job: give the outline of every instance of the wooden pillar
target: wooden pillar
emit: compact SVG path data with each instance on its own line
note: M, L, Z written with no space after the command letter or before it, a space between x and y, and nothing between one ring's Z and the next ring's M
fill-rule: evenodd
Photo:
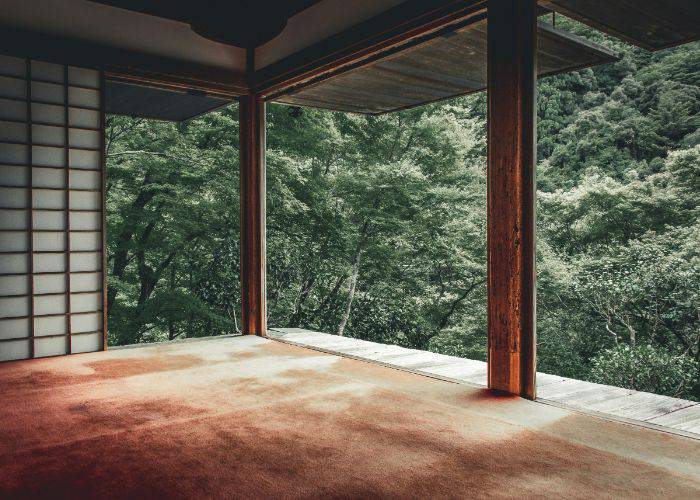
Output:
M258 95L249 94L240 97L239 104L240 150L240 176L241 260L240 265L242 300L242 334L265 336L267 327L266 306L266 241L265 204L266 184L265 149L265 101Z
M488 383L490 388L520 395L530 399L535 399L536 351L535 306L535 185L536 145L536 0L488 0L488 7L488 287Z

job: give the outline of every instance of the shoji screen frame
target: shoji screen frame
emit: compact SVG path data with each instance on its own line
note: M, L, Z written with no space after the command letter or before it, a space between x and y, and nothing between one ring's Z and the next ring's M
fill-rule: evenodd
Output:
M107 349L107 305L105 210L105 154L104 75L98 71L40 61L0 56L3 61L25 61L25 75L0 68L0 77L4 82L0 96L0 105L18 106L25 103L24 119L0 115L0 149L0 169L14 169L25 182L3 182L12 177L0 171L0 192L24 190L24 207L7 195L0 198L0 261L6 260L0 267L0 361L61 355ZM13 290L9 288L9 278L20 284L24 276L26 283ZM12 266L23 261L25 273ZM24 93L18 82L24 81ZM13 325L21 325L15 334ZM23 134L19 132L23 124L26 128Z

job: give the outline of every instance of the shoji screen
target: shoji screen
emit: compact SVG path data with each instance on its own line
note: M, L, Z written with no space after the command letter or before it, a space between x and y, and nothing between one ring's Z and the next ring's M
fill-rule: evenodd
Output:
M31 358L100 350L104 345L103 284L103 150L102 77L97 71L36 61L0 56L0 360Z

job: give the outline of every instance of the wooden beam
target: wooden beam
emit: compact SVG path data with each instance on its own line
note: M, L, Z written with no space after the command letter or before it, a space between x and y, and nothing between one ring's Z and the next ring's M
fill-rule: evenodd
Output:
M265 198L266 188L265 143L265 101L260 95L246 94L239 98L240 155L240 176L241 260L240 264L242 303L242 326L243 334L266 336L267 323L266 312L266 208Z
M536 144L536 0L489 0L488 7L488 300L488 380L490 388L520 395L531 399L535 398L535 182Z
M108 286L109 263L107 229L107 150L106 131L106 107L105 76L104 72L100 72L100 164L101 206L101 260L102 278L101 293L102 315L102 351L108 350Z

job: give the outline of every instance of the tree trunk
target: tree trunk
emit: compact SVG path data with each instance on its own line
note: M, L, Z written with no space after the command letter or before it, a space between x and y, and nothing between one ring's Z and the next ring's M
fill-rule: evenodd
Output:
M315 323L317 318L329 307L331 307L331 304L335 299L341 287L347 278L347 275L340 275L337 279L332 290L324 297L322 301L314 311L311 316L310 321L311 323Z
M316 276L311 276L303 281L299 292L296 298L293 311L288 322L288 327L297 327L301 321L304 311L303 307L311 292L316 282Z
M358 247L354 257L352 272L350 279L350 284L348 296L344 312L338 330L338 335L343 336L345 328L349 319L354 298L357 282L358 281L360 264L362 251L362 240L358 246Z
M119 234L117 247L114 253L112 276L119 278L123 278L129 261L128 254L130 244L134 235L134 231L138 226L138 222L141 212L150 201L154 198L156 191L147 188L152 182L151 175L147 173L144 179L143 184L146 189L141 190L134 200L123 224L122 232ZM108 313L112 309L117 293L116 286L108 286Z

